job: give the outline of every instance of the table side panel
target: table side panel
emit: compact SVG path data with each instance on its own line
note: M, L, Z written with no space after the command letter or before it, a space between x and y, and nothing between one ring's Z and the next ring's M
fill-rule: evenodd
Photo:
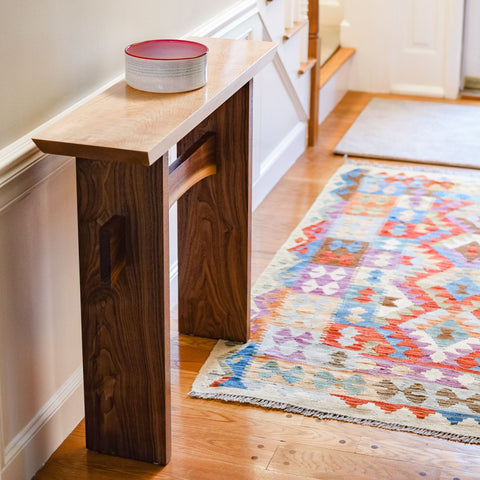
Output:
M170 370L169 347L168 208L167 170L165 162L159 162L151 167L77 159L78 210L85 404L87 448L99 452L162 464L166 464L170 456ZM101 227L113 216L125 216L126 232L126 259L125 266L113 285L101 281L99 235Z
M221 338L245 342L250 336L250 270L251 236L251 96L252 81L250 81L177 145L180 154L192 143L209 131L214 131L217 141L216 174L203 180L191 188L178 202L179 286L179 332L214 338Z

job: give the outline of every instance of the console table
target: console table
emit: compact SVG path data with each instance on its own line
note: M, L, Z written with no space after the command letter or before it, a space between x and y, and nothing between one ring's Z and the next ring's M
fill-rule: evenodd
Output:
M98 452L166 465L170 457L169 260L168 241L169 207L178 200L179 332L188 334L246 342L249 336L251 206L251 109L253 76L271 60L275 51L275 43L235 40L202 38L197 40L209 46L207 85L199 90L176 94L147 93L135 90L120 82L37 134L33 140L43 152L76 157L86 438L87 448ZM179 157L169 165L167 151L176 143Z

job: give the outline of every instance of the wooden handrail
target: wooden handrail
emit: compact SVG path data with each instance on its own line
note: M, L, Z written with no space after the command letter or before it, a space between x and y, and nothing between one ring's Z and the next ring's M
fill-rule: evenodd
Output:
M317 141L318 124L319 104L319 93L318 84L320 61L320 47L319 24L319 0L308 0L308 7L309 29L308 55L309 59L317 59L316 63L313 65L311 73L310 98L310 111L308 129L308 146L314 146Z

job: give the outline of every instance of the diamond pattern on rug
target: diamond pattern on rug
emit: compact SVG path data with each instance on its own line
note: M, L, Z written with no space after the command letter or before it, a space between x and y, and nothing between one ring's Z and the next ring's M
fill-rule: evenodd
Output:
M468 442L480 443L480 178L412 168L402 170L362 165L345 165L334 176L305 218L258 281L253 291L251 340L245 345L220 340L195 382L191 396L240 401L284 409L324 418L333 418L438 436Z

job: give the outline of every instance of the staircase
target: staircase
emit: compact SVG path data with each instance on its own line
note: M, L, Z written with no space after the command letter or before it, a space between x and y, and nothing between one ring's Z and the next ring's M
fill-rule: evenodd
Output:
M320 125L328 115L340 101L347 92L350 69L356 49L340 47L325 63L320 69L318 88L319 91L318 104L319 111L318 116L318 122Z

